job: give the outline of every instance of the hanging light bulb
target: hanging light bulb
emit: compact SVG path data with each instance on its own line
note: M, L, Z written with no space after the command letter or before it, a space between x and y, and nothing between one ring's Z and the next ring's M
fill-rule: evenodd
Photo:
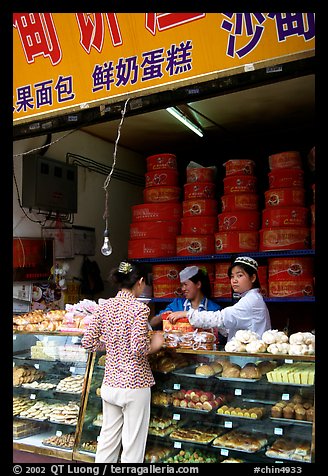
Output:
M105 256L107 256L111 255L112 251L112 247L109 238L109 232L107 228L106 228L103 235L104 236L104 240L103 245L101 249L101 253Z

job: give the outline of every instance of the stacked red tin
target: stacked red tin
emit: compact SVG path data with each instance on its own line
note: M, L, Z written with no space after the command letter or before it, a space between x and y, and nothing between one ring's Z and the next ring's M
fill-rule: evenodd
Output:
M301 157L299 151L288 151L279 153L269 156L269 163L270 171L268 175L269 179L269 189L265 193L265 207L262 213L262 228L260 231L260 251L302 249L309 248L310 244L310 231L308 223L309 217L309 211L305 204L304 173L302 169Z
M178 175L176 157L174 154L160 154L147 157L147 171L145 175L145 188L143 192L144 203L132 207L132 222L130 226L130 239L128 243L128 259L175 256L176 252L176 237L180 232L180 222L182 211L181 203L179 202L181 190L178 185Z
M269 297L295 297L314 296L314 262L313 257L281 257L277 258L268 258L268 271Z
M182 296L179 274L182 268L182 266L176 263L172 263L168 264L158 264L152 266L152 275L153 297L158 298L174 298Z
M215 180L216 167L203 167L193 162L186 167L186 182L184 185L184 195L182 205L181 234L176 237L176 244L177 256L192 256L214 254L214 234L217 229L217 213L218 205L215 196L216 189Z
M244 253L258 251L259 241L260 215L258 207L257 178L254 174L255 165L254 161L246 159L234 160L230 160L224 163L226 176L223 180L224 184L224 193L221 198L222 206L222 211L218 216L218 231L215 235L215 250L217 254L224 253Z

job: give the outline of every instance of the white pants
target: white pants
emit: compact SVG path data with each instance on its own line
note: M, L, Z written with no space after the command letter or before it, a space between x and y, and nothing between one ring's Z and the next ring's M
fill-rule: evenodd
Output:
M150 387L135 389L115 388L104 385L101 386L101 395L103 402L103 422L102 427L98 441L95 463L117 463L122 444L121 463L143 463L148 432L150 413L150 407L151 391Z

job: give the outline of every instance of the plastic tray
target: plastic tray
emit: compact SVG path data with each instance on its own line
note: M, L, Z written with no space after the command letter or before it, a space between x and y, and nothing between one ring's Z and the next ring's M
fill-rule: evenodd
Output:
M314 423L311 421L303 420L291 419L274 417L270 417L271 420L279 422L284 423L301 424L311 425Z
M241 382L257 382L261 380L261 378L248 378L250 379L244 378L240 378L234 377L236 378L230 377L232 378L227 377L223 377L215 375L215 379L216 378L223 381Z

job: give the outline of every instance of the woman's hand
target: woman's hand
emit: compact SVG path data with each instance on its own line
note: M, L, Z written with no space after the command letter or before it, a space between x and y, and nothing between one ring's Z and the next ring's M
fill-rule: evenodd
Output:
M151 335L150 352L148 353L153 353L158 351L163 346L164 342L164 333L160 331L156 332L156 331Z
M187 318L187 312L185 311L177 311L169 314L168 319L171 324L173 324L178 320L183 318Z

